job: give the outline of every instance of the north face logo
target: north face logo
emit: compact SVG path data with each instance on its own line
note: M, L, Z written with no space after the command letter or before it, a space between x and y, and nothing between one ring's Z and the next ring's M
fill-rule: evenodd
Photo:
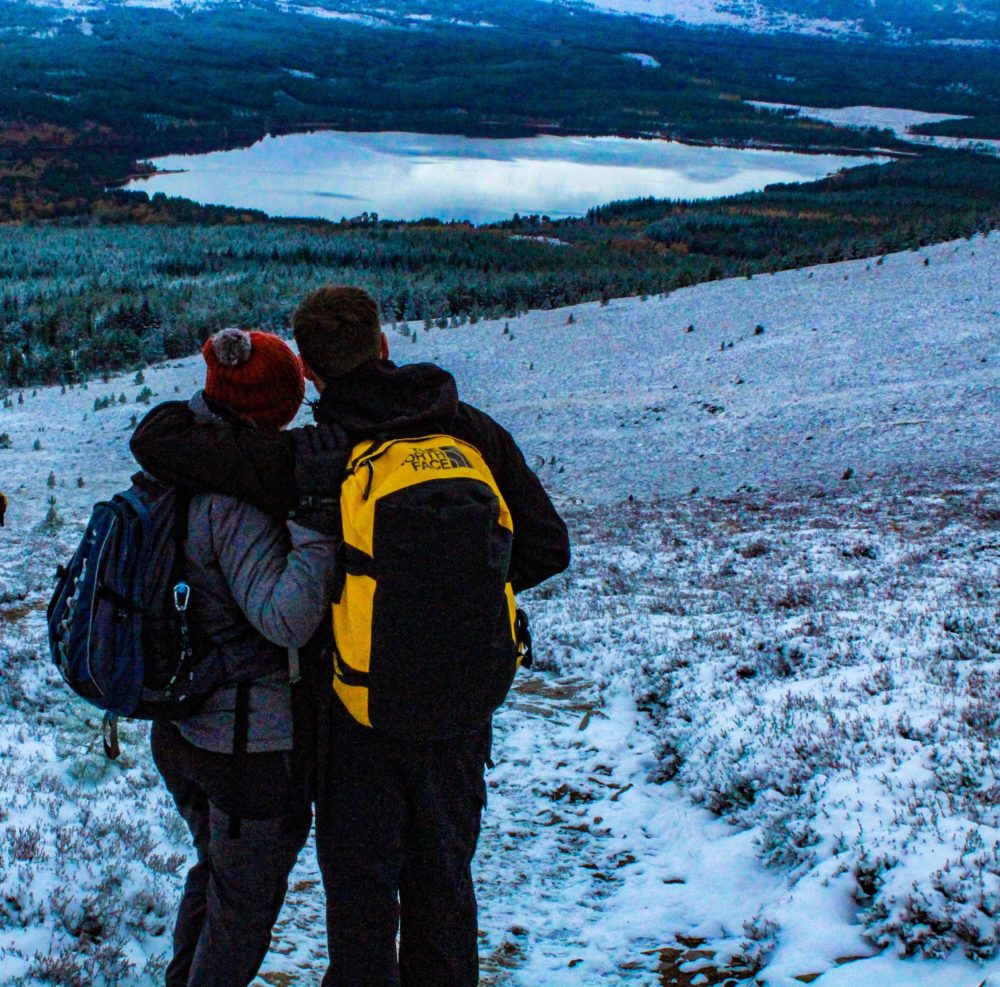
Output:
M458 448L453 446L449 446L442 449L454 468L471 468L471 464Z
M430 470L442 470L466 468L472 468L472 465L461 451L456 447L450 446L435 448L414 448L411 453L404 461L416 471Z

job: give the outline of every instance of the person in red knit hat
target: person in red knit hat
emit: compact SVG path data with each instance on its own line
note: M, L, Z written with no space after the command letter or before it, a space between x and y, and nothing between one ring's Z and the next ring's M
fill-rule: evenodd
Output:
M215 661L220 683L195 714L175 723L155 722L150 736L154 760L192 836L198 859L189 871L174 928L173 955L166 972L165 987L244 987L254 980L270 944L271 931L285 896L288 875L307 837L311 821L311 803L302 765L293 746L293 684L297 679L297 652L312 636L330 605L337 543L329 535L275 519L238 497L206 492L192 495L185 552L192 627L204 646L199 671ZM277 432L293 420L304 397L303 367L297 355L275 334L229 328L208 339L202 351L207 367L205 387L187 403L200 427L210 430L229 425L256 433Z
M204 395L211 400L223 404L263 428L280 429L289 424L297 412L304 398L304 379L301 361L281 338L269 333L228 328L205 341L202 351L207 367Z

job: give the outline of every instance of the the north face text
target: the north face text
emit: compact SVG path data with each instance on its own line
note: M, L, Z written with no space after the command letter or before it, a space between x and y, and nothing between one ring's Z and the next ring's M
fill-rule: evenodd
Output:
M414 448L409 456L403 461L417 472L425 470L444 470L466 468L472 468L470 463L458 448L453 446L436 448Z

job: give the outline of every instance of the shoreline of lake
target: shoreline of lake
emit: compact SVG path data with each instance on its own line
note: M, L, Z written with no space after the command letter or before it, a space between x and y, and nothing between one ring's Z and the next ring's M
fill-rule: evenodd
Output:
M715 138L711 140L671 135L660 131L630 131L609 133L564 129L558 124L540 125L530 128L512 128L498 136L485 126L482 131L416 131L368 129L362 126L346 126L330 123L276 125L252 141L222 150L238 150L247 148L264 139L306 134L333 133L409 133L451 138L494 140L528 140L545 137L594 139L607 138L627 140L665 142L693 147L715 147L733 150L758 150L813 155L831 154L848 157L869 158L876 155L891 158L913 157L920 152L896 148L872 147L858 147L843 145L798 145L750 141L733 138ZM210 150L196 153L212 153Z
M125 180L124 188L187 198L203 204L260 210L275 218L341 220L376 214L379 218L404 222L423 219L486 225L519 214L565 218L582 216L590 208L615 200L650 196L688 201L758 190L775 183L811 181L863 162L881 163L893 156L891 152L832 154L828 150L749 147L667 140L651 134L640 137L586 137L545 134L532 137L490 138L391 131L301 130L265 137L248 147L189 155L171 155L152 159L153 172Z

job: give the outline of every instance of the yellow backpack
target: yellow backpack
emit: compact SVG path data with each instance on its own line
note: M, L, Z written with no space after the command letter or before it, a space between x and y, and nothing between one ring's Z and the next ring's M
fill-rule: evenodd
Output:
M340 497L344 542L342 551L343 587L333 606L334 692L357 722L401 736L442 737L482 725L505 698L518 666L530 663L530 638L523 615L517 609L508 576L513 535L511 514L481 453L472 446L448 434L360 443L354 447Z

